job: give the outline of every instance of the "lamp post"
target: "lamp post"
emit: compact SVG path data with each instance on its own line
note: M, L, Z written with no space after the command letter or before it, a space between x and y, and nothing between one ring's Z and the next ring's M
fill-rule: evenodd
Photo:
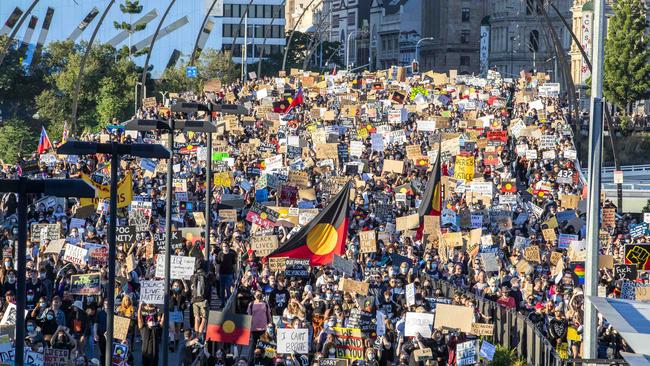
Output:
M62 197L77 197L88 198L96 196L94 188L84 181L79 179L64 179L32 180L22 177L18 179L0 179L0 191L18 193L18 232L17 257L17 267L18 279L16 295L16 312L15 343L15 365L23 365L24 361L25 331L26 285L26 252L27 230L27 194L43 194Z
M209 255L209 240L211 212L210 208L211 194L211 157L212 133L216 133L216 128L212 123L212 112L215 106L211 103L205 104L180 102L175 104L170 108L174 112L192 112L205 111L208 115L208 120L177 120L171 117L167 121L157 120L144 120L134 119L127 121L123 124L126 130L146 131L157 130L164 130L169 133L168 148L173 157L174 130L201 132L206 134L206 178L205 239L204 256L207 266ZM169 293L169 285L171 278L171 223L172 201L173 161L172 157L168 164L166 184L167 188L166 203L165 232L165 279L164 283L165 293ZM163 366L168 364L169 327L169 297L164 297L163 312L165 320L163 324L162 361Z
M415 62L416 60L419 64L419 48L421 43L425 41L432 41L436 39L433 37L426 37L418 40L415 47Z
M57 154L68 155L111 154L111 177L109 213L110 211L108 240L109 244L108 263L108 287L107 292L108 296L107 329L106 335L105 364L110 366L113 346L113 329L115 289L116 245L117 207L117 190L119 159L121 155L128 155L146 158L152 158L165 159L171 157L171 152L160 145L142 144L122 144L114 142L108 143L102 143L75 141L68 141L57 149ZM168 317L163 320L168 323Z
M346 42L345 48L346 54L346 70L350 69L349 68L349 47L350 37L354 34L358 33L359 32L355 30L355 31L350 32L347 37Z

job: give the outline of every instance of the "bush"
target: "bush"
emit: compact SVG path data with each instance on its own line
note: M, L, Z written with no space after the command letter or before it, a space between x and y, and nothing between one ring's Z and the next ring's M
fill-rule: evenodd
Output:
M488 365L495 366L522 366L526 364L524 360L519 358L517 354L515 349L509 349L501 345L497 345L495 353L492 361L488 363Z

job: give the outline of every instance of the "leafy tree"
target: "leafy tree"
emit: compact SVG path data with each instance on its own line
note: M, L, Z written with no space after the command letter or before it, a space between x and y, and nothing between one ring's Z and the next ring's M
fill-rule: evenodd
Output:
M128 49L122 49L121 52L128 53L129 56L138 56L147 53L147 50L142 50L138 52L135 52L131 49L132 37L134 33L144 30L146 28L146 24L133 24L133 14L140 14L143 10L143 6L139 4L139 0L129 1L131 0L125 0L124 4L120 4L120 9L123 14L128 14L129 20L128 22L124 21L120 22L114 20L114 27L121 31L127 31L129 35L129 40Z
M648 24L644 0L618 0L612 4L614 11L613 17L609 19L608 30L608 36L605 42L604 79L603 90L605 98L623 110L626 115L629 111L632 103L650 97L650 48L648 48L648 39L645 34Z
M6 164L13 164L17 162L20 157L35 151L37 143L36 137L38 134L23 120L13 118L4 122L0 128L0 157Z
M213 49L207 49L200 53L200 57L195 64L198 70L198 79L193 79L187 78L185 71L190 61L184 60L178 63L176 67L166 69L160 78L156 91L171 92L181 92L191 90L200 94L206 81L216 79L221 80L224 85L229 84L239 79L239 66L234 63L229 52L221 51L217 51Z
M127 119L132 115L133 95L132 91L136 80L136 66L128 57L122 56L112 47L108 45L99 45L93 47L88 58L79 94L77 128L75 132L82 131L96 131L114 118L121 120ZM59 136L64 122L69 119L75 83L82 55L81 48L77 47L69 47L55 42L49 45L44 55L44 63L56 66L51 68L51 73L46 77L47 87L35 98L39 118L48 123L48 131L52 130L51 136ZM59 64L53 57L60 57L67 61L63 64Z

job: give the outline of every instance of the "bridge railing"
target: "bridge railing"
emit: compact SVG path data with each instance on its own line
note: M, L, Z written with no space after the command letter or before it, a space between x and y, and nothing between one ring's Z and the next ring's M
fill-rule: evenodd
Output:
M440 289L444 297L451 298L458 293L471 298L475 301L480 312L485 315L491 317L491 321L495 324L494 333L494 344L500 344L509 349L516 349L518 356L526 359L526 364L545 366L563 366L563 361L552 345L540 330L522 314L499 305L495 302L486 299L466 290L459 288L444 280L431 279L434 289Z

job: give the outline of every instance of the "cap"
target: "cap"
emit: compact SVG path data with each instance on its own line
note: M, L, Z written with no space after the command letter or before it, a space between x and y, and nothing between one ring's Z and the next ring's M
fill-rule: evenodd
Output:
M535 309L537 310L544 309L544 305L540 302L539 302L535 304Z
M84 310L83 307L82 301L78 300L76 301L71 305L79 309L80 310Z

